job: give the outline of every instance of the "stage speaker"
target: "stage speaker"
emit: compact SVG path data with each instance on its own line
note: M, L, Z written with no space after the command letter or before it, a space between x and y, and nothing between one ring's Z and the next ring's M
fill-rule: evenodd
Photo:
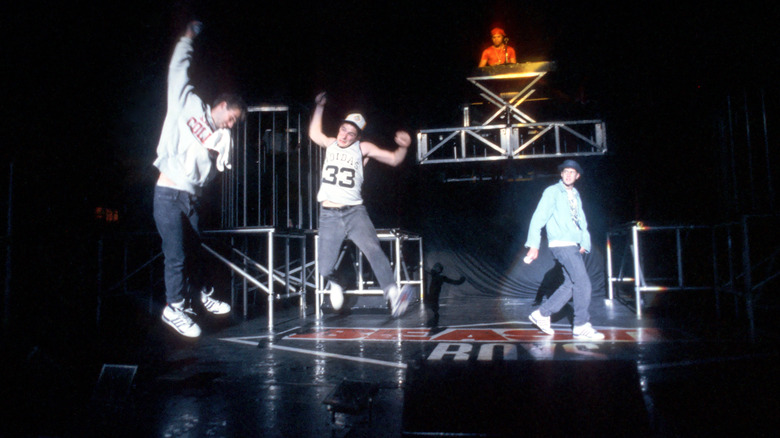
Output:
M454 436L465 437L572 436L625 437L650 436L649 422L635 363L628 361L506 361L489 363L423 362L409 364L404 391L402 435L407 437L424 436Z

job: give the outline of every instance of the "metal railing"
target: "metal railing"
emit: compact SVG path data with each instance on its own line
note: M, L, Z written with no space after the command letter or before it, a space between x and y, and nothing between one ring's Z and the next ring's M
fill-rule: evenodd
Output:
M712 290L718 318L722 317L723 293L733 297L735 316L740 316L743 308L748 323L751 338L756 336L756 304L772 290L771 286L780 280L780 238L776 237L780 215L744 215L737 221L708 226L679 225L675 226L649 226L637 221L607 233L607 265L608 299L616 299L635 309L637 317L643 317L643 294L673 291ZM622 298L620 292L628 287L633 296L633 303ZM772 296L776 303L778 296Z
M597 120L582 120L569 122L540 122L504 125L466 126L460 127L422 130L417 133L417 160L419 164L450 163L501 160L598 155L607 154L606 131L605 123Z

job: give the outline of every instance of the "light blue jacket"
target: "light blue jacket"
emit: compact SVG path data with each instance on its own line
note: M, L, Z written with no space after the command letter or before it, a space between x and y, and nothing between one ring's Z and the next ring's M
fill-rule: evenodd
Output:
M530 222L528 237L525 246L531 248L539 248L541 239L541 228L546 227L548 242L553 240L575 242L588 253L591 249L591 241L587 226L586 216L582 208L582 202L577 190L572 188L578 207L578 223L573 222L566 189L562 181L548 187L544 192Z

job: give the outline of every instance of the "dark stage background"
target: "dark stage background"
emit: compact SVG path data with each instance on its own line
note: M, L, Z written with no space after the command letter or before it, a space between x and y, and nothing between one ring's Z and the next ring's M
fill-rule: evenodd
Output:
M10 287L3 304L5 342L10 357L25 358L42 350L57 363L78 363L85 355L76 347L98 336L95 324L98 240L102 235L124 231L153 231L151 195L157 172L151 165L165 112L165 77L169 56L187 21L195 16L206 24L197 42L192 76L199 93L209 101L221 91L239 92L251 104L284 102L308 116L317 91L328 90L330 117L360 108L370 122L365 136L381 144L392 144L392 131L457 126L462 119L460 107L475 97L466 79L489 41L488 30L497 25L506 29L521 61L554 60L560 69L547 77L563 119L583 115L607 121L609 155L582 160L586 171L580 185L596 246L595 263L600 265L606 229L635 220L659 223L719 223L746 213L777 213L777 177L770 181L768 171L777 171L778 41L779 7L776 2L649 1L645 2L493 1L299 2L138 0L111 2L76 1L65 3L30 1L5 5L2 30L3 92L2 207L13 206L13 234L3 240L10 243ZM429 262L442 261L446 274L462 273L469 278L467 291L531 297L542 270L531 272L518 261L531 215L544 187L555 182L556 159L495 165L490 174L534 175L527 180L442 183L441 167L416 167L413 148L403 166L395 170L372 164L364 191L377 227L402 227L425 234ZM768 142L745 142L745 126L759 133L766 127ZM119 220L110 224L94 213L99 206L117 211ZM757 116L745 120L744 107L753 115L762 104L768 117L765 126ZM11 171L13 175L12 198L7 197ZM545 258L537 266L551 266Z

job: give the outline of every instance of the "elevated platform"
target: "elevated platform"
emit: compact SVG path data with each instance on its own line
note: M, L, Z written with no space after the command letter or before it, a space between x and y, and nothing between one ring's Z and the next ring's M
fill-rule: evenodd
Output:
M544 114L545 121L533 115L532 102L549 99L536 97L540 82L547 73L556 70L555 62L527 62L488 67L476 70L467 80L478 89L482 113L477 117L470 105L463 107L463 126L419 130L417 134L417 163L422 164L439 164L556 157L557 158L607 154L606 124L602 121L594 119L564 120L560 114Z

